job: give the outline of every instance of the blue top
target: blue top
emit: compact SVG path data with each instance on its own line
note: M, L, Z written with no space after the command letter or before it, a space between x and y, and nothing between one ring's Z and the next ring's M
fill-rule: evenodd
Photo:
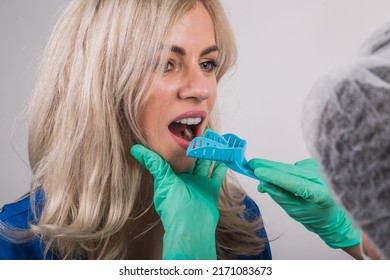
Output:
M32 260L55 259L55 258L49 251L44 258L43 254L44 250L44 244L41 243L40 239L36 237L24 243L19 244L15 244L5 239L0 234L0 259L15 260ZM22 229L27 229L30 223L34 221L30 203L30 196L26 196L26 197L18 201L4 206L0 213L0 222L11 228ZM249 220L253 220L260 216L260 210L254 201L251 198L247 197L243 202L246 206L247 209L246 214L246 218ZM265 243L265 250L257 256L249 256L241 257L241 259L248 260L255 260L272 259L272 258L269 242ZM36 195L36 204L38 211L41 209L44 201L44 196L43 191L38 191ZM259 230L259 236L267 239L265 228Z
M0 259L15 260L32 260L55 259L49 251L46 255L45 259L43 255L44 249L44 245L42 245L39 238L33 238L28 242L17 244L7 241L0 233ZM25 229L29 228L29 223L34 221L34 217L31 209L30 196L27 196L16 202L4 206L0 213L0 222L6 226L15 229ZM43 191L38 191L36 195L36 204L38 211L42 208L42 204L44 201L44 195Z
M248 221L252 221L261 216L261 213L259 208L255 202L248 196L246 196L245 200L244 198L243 204L245 204L246 208L245 217ZM267 241L264 245L264 251L259 254L260 255L250 256L244 256L239 259L246 260L271 260L272 258L271 250L269 242ZM265 241L268 240L267 234L264 225L258 232L258 236L262 237Z

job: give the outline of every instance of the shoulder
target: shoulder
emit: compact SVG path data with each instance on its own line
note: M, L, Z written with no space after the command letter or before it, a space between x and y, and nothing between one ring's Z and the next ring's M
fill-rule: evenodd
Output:
M15 228L24 229L28 228L28 221L31 219L32 215L30 204L30 196L23 197L24 198L12 203L4 205L0 212L0 221L4 224L10 227Z
M30 197L29 195L17 201L3 206L0 213L0 259L7 259L11 260L24 259L24 260L31 259L43 259L43 252L41 243L39 238L33 237L27 241L19 242L12 242L5 237L6 233L11 231L9 230L19 230L28 229L31 222L34 222L34 216L32 212L30 201ZM35 203L38 208L43 200L43 194L38 192L36 196Z
M30 199L33 197L29 194L25 195L24 197L12 203L4 205L0 210L0 221L5 224L11 227L16 228L23 229L27 229L30 222L34 222L34 217L31 206L32 201L35 205L38 215L41 211L43 207L44 201L44 194L43 190L39 189L34 194L34 199Z

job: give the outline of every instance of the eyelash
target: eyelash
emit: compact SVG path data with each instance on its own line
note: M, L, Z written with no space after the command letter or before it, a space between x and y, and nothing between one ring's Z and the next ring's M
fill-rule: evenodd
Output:
M207 64L212 68L208 69L203 68L202 71L207 72L211 72L215 71L216 67L217 69L219 65L217 61L212 59L210 60L204 61L199 64L200 67L205 66L205 64ZM175 64L173 60L169 60L166 64L164 70L164 72L168 72L172 71L172 70L175 66ZM169 66L173 67L169 69L168 68Z
M174 66L174 62L171 60L170 60L165 64L164 68L164 72L168 72L172 70L172 69L168 69L168 66L171 65L173 69Z
M201 65L208 64L212 67L210 69L206 69L203 71L207 72L211 72L215 70L219 65L217 61L215 60L207 60L209 61L205 61L199 64Z

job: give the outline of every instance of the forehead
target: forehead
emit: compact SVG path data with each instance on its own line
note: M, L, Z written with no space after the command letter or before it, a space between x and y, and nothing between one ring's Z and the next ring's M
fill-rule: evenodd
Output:
M173 32L173 36L172 40L174 45L184 46L186 45L191 46L195 46L204 44L208 45L215 44L215 40L214 27L213 22L208 12L202 4L198 3L182 17L174 27Z

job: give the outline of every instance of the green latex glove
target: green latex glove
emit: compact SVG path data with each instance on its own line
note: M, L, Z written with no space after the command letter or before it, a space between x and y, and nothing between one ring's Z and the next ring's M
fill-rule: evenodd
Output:
M351 220L347 218L344 212L334 201L329 193L325 184L321 179L319 172L319 164L312 159L308 159L298 162L294 165L277 162L261 159L252 159L249 163L255 174L259 179L264 180L258 187L259 192L266 193L286 211L288 215L305 226L309 230L319 235L326 244L332 248L345 248L354 246L360 244L360 231L353 228Z
M157 154L141 145L134 145L131 150L131 154L155 177L154 186L154 206L161 219L165 232L163 239L163 259L217 259L215 235L217 224L219 217L218 204L221 185L225 177L227 169L226 165L216 162L210 176L209 173L211 161L201 160L197 160L191 171L187 173L175 174L170 165Z

